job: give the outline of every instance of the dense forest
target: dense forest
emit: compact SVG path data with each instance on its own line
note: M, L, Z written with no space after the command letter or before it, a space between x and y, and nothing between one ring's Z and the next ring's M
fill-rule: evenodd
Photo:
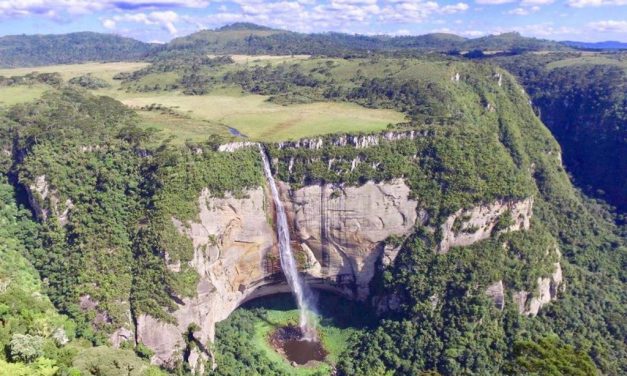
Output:
M427 51L452 52L475 50L479 49L519 53L525 51L554 50L564 50L570 48L559 43L546 40L522 37L519 33L509 33L473 39L468 39L451 34L437 33L418 36L367 36L339 33L304 34L275 29L248 23L237 23L212 30L203 30L162 45L151 44L119 36L89 32L84 32L56 35L15 35L0 37L0 67L19 67L77 63L93 61L127 61L149 59L166 54L190 53L239 54L263 54L278 55L301 54L329 56L361 55L373 53L423 53Z
M526 55L497 59L496 62L516 75L529 93L543 121L549 128L562 147L564 162L566 166L573 175L575 183L589 195L605 200L623 213L627 210L626 180L627 161L619 156L627 155L627 67L627 54L621 53L599 55L597 58L586 59L577 54ZM559 65L560 61L573 61L567 65Z
M0 67L19 67L77 63L95 61L105 61L138 60L146 56L152 48L150 44L141 42L133 39L112 35L89 32L54 35L17 35L0 37Z
M554 50L568 50L568 47L552 41L523 37L517 33L507 33L472 39L468 39L451 34L437 33L415 36L370 36L335 33L304 34L273 29L248 23L237 23L214 30L205 30L183 37L175 39L157 51L189 51L225 54L269 54L273 55L302 54L330 56L346 56L376 53L422 53L430 51L449 52L469 51L478 49L516 53L525 51Z

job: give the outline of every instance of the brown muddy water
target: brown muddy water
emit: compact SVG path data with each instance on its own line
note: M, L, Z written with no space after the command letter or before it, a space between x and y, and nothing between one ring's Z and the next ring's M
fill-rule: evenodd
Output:
M324 361L326 357L327 352L319 341L310 341L302 339L302 333L300 328L295 326L286 326L277 329L270 335L270 343L276 350L285 356L290 363L295 363L299 365L304 365L312 361Z

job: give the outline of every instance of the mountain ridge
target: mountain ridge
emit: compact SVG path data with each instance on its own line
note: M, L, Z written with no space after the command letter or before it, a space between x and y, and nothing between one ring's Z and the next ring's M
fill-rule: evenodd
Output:
M112 61L143 60L165 51L188 49L220 54L236 53L243 54L291 54L340 55L353 53L392 52L415 52L486 49L504 51L535 51L544 49L557 50L570 48L557 42L533 38L524 37L517 33L507 33L470 39L449 33L430 33L414 36L364 35L335 32L315 33L300 33L249 23L233 23L218 28L201 30L188 35L176 38L167 43L159 45L113 34L93 32L79 32L62 34L9 35L0 37L0 67L26 67L57 64L79 63L90 61Z

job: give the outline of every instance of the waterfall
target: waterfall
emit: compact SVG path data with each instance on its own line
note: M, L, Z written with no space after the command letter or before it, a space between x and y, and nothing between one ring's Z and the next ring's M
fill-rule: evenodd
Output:
M264 168L264 172L270 187L276 211L276 228L279 244L279 249L281 266L289 285L296 300L300 313L300 326L304 339L311 340L316 340L316 332L314 323L310 322L309 311L313 311L314 305L312 292L298 273L296 261L292 252L290 242L290 236L286 213L283 205L280 199L278 189L275 182L267 156L261 145L259 146Z

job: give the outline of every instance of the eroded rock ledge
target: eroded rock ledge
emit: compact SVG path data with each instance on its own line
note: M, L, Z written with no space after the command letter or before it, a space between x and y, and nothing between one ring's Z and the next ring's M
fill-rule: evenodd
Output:
M477 206L468 210L461 209L449 217L441 227L442 239L439 246L439 250L442 254L448 252L451 247L462 246L467 246L482 240L490 238L493 230L504 232L516 231L529 229L533 205L533 197L522 200L498 200L490 204ZM496 228L499 222L504 224L503 228Z
M332 146L336 147L345 146L352 146L356 148L366 148L379 145L383 141L395 141L407 139L413 140L418 137L424 137L428 135L428 131L411 130L409 131L390 131L365 135L334 135L324 138L320 137L314 138L308 138L292 141L282 142L278 144L279 149L290 148L299 148L313 150L320 149L325 146Z
M45 175L36 176L34 183L29 186L27 192L30 206L32 207L38 219L45 222L51 214L57 219L62 226L66 225L68 221L69 211L75 207L71 199L66 199L65 203L60 203L59 194L55 189L50 187Z
M287 212L293 227L293 238L298 242L297 247L301 249L307 257L307 267L305 271L311 276L332 281L340 288L347 289L351 285L351 292L357 300L365 300L369 294L368 285L375 273L375 263L382 258L385 250L383 241L392 235L403 237L411 233L418 218L416 201L409 198L410 189L401 179L386 183L376 183L370 182L358 187L343 187L329 184L308 186L292 192L286 184L280 184L282 199L286 204ZM388 249L385 256L388 263L396 256L392 249ZM419 220L424 221L425 215Z

